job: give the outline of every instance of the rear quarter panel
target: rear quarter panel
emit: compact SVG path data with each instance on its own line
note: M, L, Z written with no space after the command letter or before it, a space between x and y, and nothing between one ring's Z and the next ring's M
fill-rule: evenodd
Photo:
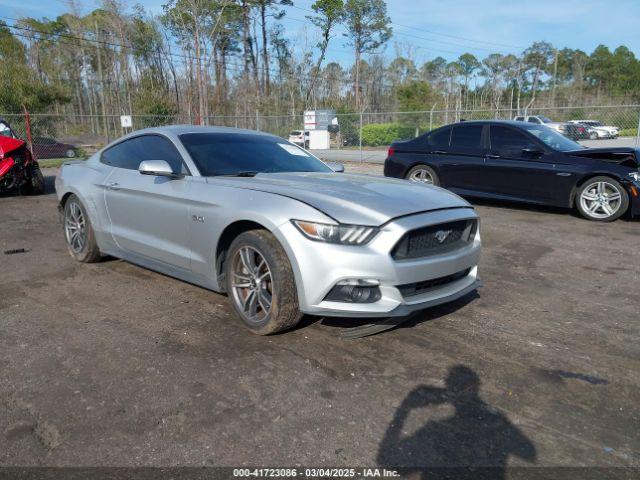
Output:
M404 178L409 170L413 167L420 164L429 165L437 171L437 166L433 165L431 155L429 155L429 148L425 143L421 136L417 138L409 141L395 142L390 146L394 151L393 155L386 159L384 167L384 175L389 177Z

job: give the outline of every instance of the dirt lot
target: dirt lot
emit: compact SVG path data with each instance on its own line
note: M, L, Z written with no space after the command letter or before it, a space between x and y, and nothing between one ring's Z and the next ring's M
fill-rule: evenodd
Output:
M57 218L54 196L0 198L0 257L2 264L0 307L0 465L221 465L292 466L452 465L463 464L562 466L640 466L640 344L639 340L640 222L626 220L604 225L587 222L564 211L491 204L479 205L484 246L481 273L485 286L478 295L417 315L399 328L359 340L341 340L340 329L352 322L307 318L297 330L268 338L251 336L232 315L224 297L114 259L87 266L74 263L66 252ZM26 253L4 256L3 250L25 247ZM54 170L46 172L51 187Z

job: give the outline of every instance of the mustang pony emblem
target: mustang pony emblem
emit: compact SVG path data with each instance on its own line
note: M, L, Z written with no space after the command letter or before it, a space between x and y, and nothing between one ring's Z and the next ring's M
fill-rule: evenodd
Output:
M437 241L441 244L446 240L452 231L450 230L440 230L435 233L435 237Z

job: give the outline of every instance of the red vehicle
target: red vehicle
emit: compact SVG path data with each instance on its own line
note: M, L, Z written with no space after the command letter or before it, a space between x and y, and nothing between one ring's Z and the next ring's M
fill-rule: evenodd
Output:
M37 162L27 147L26 143L18 137L7 122L0 119L0 193L15 191L32 194L43 194L45 187L43 175Z

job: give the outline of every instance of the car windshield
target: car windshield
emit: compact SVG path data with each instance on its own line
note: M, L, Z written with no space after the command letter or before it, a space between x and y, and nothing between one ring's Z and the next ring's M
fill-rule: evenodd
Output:
M552 129L543 125L527 124L523 124L522 127L537 137L548 146L556 150L563 151L579 150L585 148L584 146L564 136Z
M298 136L302 134L302 132L300 131L293 131L289 134L293 136Z
M13 137L12 132L8 125L3 122L0 122L0 136L11 137Z
M288 172L334 172L318 159L304 150L280 138L257 134L223 133L191 133L178 136L203 176L236 175L244 172L265 173Z
M537 117L544 123L553 123L552 120L547 117L541 115Z

